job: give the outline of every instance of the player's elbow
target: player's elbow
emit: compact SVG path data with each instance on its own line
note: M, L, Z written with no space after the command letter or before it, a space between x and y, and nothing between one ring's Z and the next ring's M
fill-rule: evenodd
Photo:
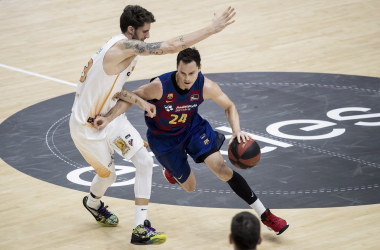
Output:
M163 54L172 54L180 51L181 50L177 50L175 44L172 42L165 42L163 45Z
M179 52L180 50L175 47L177 46L171 45L168 50L169 52L167 53L172 54Z
M237 112L236 106L231 102L231 104L226 107L225 110L225 114L228 115L232 114L233 112Z

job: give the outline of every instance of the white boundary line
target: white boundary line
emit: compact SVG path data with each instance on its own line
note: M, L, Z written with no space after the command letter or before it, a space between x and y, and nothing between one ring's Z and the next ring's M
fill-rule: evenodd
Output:
M72 86L76 87L78 85L76 84L65 81L50 77L28 71L16 68L2 64L0 64L0 68L1 67L12 70L27 74L42 78L50 80L61 83Z

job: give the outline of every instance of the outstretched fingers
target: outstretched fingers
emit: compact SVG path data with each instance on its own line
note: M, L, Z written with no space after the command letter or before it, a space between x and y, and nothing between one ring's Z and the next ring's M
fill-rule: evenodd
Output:
M222 16L224 16L226 19L226 26L227 26L235 22L235 20L230 21L236 14L237 13L233 11L236 9L229 7L228 8L225 12L224 12Z

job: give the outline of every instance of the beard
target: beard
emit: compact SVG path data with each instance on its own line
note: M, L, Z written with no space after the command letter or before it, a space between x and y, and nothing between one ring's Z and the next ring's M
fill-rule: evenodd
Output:
M136 34L136 32L132 37L133 40L138 40L144 42L145 38L139 38Z

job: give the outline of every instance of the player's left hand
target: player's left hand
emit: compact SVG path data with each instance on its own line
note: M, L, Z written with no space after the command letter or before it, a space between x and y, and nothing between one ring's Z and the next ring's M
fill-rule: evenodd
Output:
M238 132L234 132L231 137L229 141L228 146L230 145L235 138L237 138L239 144L242 141L244 143L249 140L252 139L247 133L240 131Z
M95 119L93 124L96 129L101 130L105 128L109 123L109 120L105 117L98 115Z

